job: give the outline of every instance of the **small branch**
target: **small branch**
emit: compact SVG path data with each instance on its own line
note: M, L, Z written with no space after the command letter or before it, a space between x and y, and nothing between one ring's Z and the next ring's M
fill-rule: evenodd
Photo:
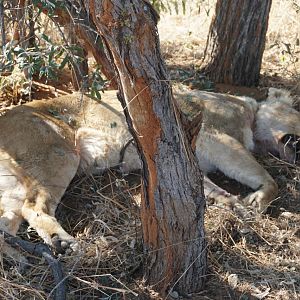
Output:
M4 241L11 246L15 248L20 248L24 251L32 255L33 255L45 258L50 267L51 268L55 283L56 284L54 288L55 292L55 300L66 300L66 279L64 276L61 263L57 260L53 254L48 246L42 243L35 244L21 239L21 238L13 236L1 230L0 229L0 234L4 235Z
M58 89L50 85L49 85L42 83L32 80L32 84L36 86L47 90L54 94L56 96L58 95L56 94L67 95L70 93L63 91L65 90Z

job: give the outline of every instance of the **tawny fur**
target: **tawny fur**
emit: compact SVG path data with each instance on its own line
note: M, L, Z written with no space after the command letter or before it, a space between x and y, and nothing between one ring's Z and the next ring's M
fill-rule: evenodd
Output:
M49 101L35 101L9 110L0 119L0 229L1 229L15 236L21 222L25 219L33 227L46 243L56 247L58 251L64 252L68 247L76 251L77 243L60 225L54 217L56 208L67 187L77 172L98 173L106 169L120 164L120 153L123 147L131 138L119 103L114 92L107 92L104 97L105 101L100 104L90 98L77 94L65 96ZM138 169L140 165L136 149L131 143L126 149L124 157L120 167L125 173L133 168Z
M69 248L76 250L77 246L76 241L60 225L55 218L55 210L68 185L77 172L99 173L105 169L120 165L120 152L131 137L127 128L121 107L114 91L104 93L100 104L90 98L76 94L62 97L49 101L36 101L12 109L0 118L0 228L15 236L21 222L25 219L47 243L54 246L61 252ZM183 87L176 87L173 92L182 112L191 120L201 111L204 121L196 140L196 154L200 167L205 174L218 168L228 176L250 187L254 190L244 201L261 212L277 197L277 186L273 179L263 167L257 163L250 151L266 152L270 151L290 161L294 160L295 155L288 145L281 144L286 133L300 137L300 114L292 106L291 96L286 91L271 89L268 100L259 105L254 99L246 97L237 97L200 91L191 91ZM126 149L121 168L126 172L140 167L139 155L131 143ZM213 198L217 201L224 198L237 199L215 185L205 177L205 190L207 198Z
M300 113L293 108L293 101L288 91L271 88L267 100L259 104L254 99L247 97L238 97L201 91L191 91L181 86L176 89L175 97L182 111L188 116L197 109L203 113L203 123L196 142L196 155L201 169L206 174L217 169L221 171L226 175L252 188L255 191L243 199L244 204L253 206L258 212L263 212L276 197L278 190L276 183L266 170L257 162L251 152L265 153L271 152L290 162L294 162L296 157L295 149L287 145L283 145L281 139L288 134L300 138ZM213 187L205 177L205 192L207 197L222 201L226 192L219 188ZM236 197L226 196L236 202ZM300 140L297 147L299 148Z

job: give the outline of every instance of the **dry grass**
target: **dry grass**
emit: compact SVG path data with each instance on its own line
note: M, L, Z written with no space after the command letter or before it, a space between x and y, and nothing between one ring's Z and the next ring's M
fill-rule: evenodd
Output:
M208 282L207 288L208 293L217 287L223 289L223 295L217 294L210 299L240 299L244 295L246 299L271 299L299 299L300 295L300 234L299 230L300 218L299 188L300 184L300 167L295 167L273 158L266 158L261 161L278 182L280 189L279 197L273 204L266 215L256 215L247 219L243 219L229 211L219 207L209 207L206 216L206 226L209 243L209 259L213 276Z
M8 74L4 75L0 74L0 99L1 107L7 107L14 104L20 104L21 102L21 95L24 94L29 83L24 74L20 69L16 67L11 74Z
M122 282L129 282L129 278L139 267L142 261L140 220L135 198L139 196L139 176L132 176L126 180L118 177L113 173L108 173L104 176L76 178L70 186L59 208L57 217L67 230L79 239L83 251L77 255L59 257L63 263L66 277L69 285L68 299L118 299L124 295L133 295L137 294ZM53 290L54 286L51 273L44 261L34 257L28 257L31 265L24 271L20 272L16 263L2 257L2 263L0 269L0 299L43 299L47 299ZM29 238L24 230L21 237ZM31 238L37 237L32 233Z
M264 54L262 68L262 72L267 78L266 82L262 81L262 84L265 84L275 86L283 86L293 91L297 94L300 94L300 31L300 0L295 0L293 1L277 1L273 4L270 15L269 27L267 35L267 42Z
M279 184L280 190L279 197L267 215L257 215L245 220L224 208L212 206L207 208L206 219L206 229L209 248L209 275L205 290L190 299L211 299L278 299L287 300L300 298L300 201L300 168L282 162L272 157L260 159ZM158 299L157 295L144 287L138 276L143 259L141 232L138 203L140 198L139 177L134 175L123 179L110 172L103 176L93 177L78 177L73 181L57 211L58 217L65 229L81 241L83 252L75 256L60 256L69 285L68 299L142 299L144 294L154 299ZM299 1L273 1L266 51L264 55L262 85L287 87L300 97L299 82L299 46L296 41L299 36L299 16L295 4L300 5ZM215 2L206 0L199 14L192 9L191 14L186 16L163 16L159 26L163 52L173 77L182 80L197 71L202 57L209 25ZM52 294L54 286L50 270L44 261L35 257L28 257L31 265L21 273L18 263L6 257L1 257L0 266L0 299L48 299ZM24 238L38 239L34 232L26 231L25 226L20 234ZM240 190L244 188L234 182L230 182L231 188ZM288 43L290 51L286 52ZM226 178L223 183L228 185Z
M272 5L270 15L266 46L264 54L261 73L263 74L261 81L261 85L266 86L283 86L287 87L296 93L300 93L300 88L299 84L300 80L300 23L299 19L300 11L300 0L287 0L285 1L275 0ZM178 80L185 76L198 76L197 71L201 65L211 18L213 17L215 1L205 1L199 14L196 14L197 10L196 6L189 15L163 15L159 24L159 29L164 57L171 70L171 78Z

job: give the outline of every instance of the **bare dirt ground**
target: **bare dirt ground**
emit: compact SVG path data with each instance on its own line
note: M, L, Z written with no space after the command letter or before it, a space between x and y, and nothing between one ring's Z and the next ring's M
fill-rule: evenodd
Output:
M198 294L185 298L179 296L175 299L215 300L232 299L248 300L253 299L281 300L300 299L300 167L287 164L274 157L269 156L257 158L276 180L280 188L279 196L266 215L253 215L246 219L242 219L231 211L223 207L211 206L207 207L205 224L208 244L208 259L209 269L205 289ZM139 216L140 190L140 174L132 174L124 178L110 171L102 176L89 177L83 176L74 179L57 211L57 216L65 229L79 239L85 252L69 256L65 255L60 257L69 283L68 299L159 299L156 293L144 285L141 275L143 260L141 228ZM209 25L214 9L214 1L202 1L200 12L192 4L186 15L162 15L159 27L162 51L170 72L171 80L183 82L192 87L242 95L248 95L260 100L266 97L267 89L271 86L288 88L295 97L295 101L300 99L300 73L299 46L300 22L299 1L273 1L266 47L263 62L261 84L256 88L244 88L213 84L204 80L199 71ZM49 299L54 286L50 270L42 259L35 257L29 257L30 265L25 271L19 269L19 264L8 257L0 257L0 299ZM214 179L233 193L240 194L247 192L246 188L220 174L215 174ZM37 89L36 98L51 97L55 96L55 89L48 91L41 84ZM25 239L40 240L36 234L25 226L21 230L20 236ZM71 91L67 75L59 86L52 84L64 92Z

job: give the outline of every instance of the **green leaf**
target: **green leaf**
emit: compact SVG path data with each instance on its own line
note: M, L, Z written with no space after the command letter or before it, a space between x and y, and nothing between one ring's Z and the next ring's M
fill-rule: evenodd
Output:
M70 59L68 55L66 55L60 64L59 67L60 70L64 68L69 61L70 63Z

